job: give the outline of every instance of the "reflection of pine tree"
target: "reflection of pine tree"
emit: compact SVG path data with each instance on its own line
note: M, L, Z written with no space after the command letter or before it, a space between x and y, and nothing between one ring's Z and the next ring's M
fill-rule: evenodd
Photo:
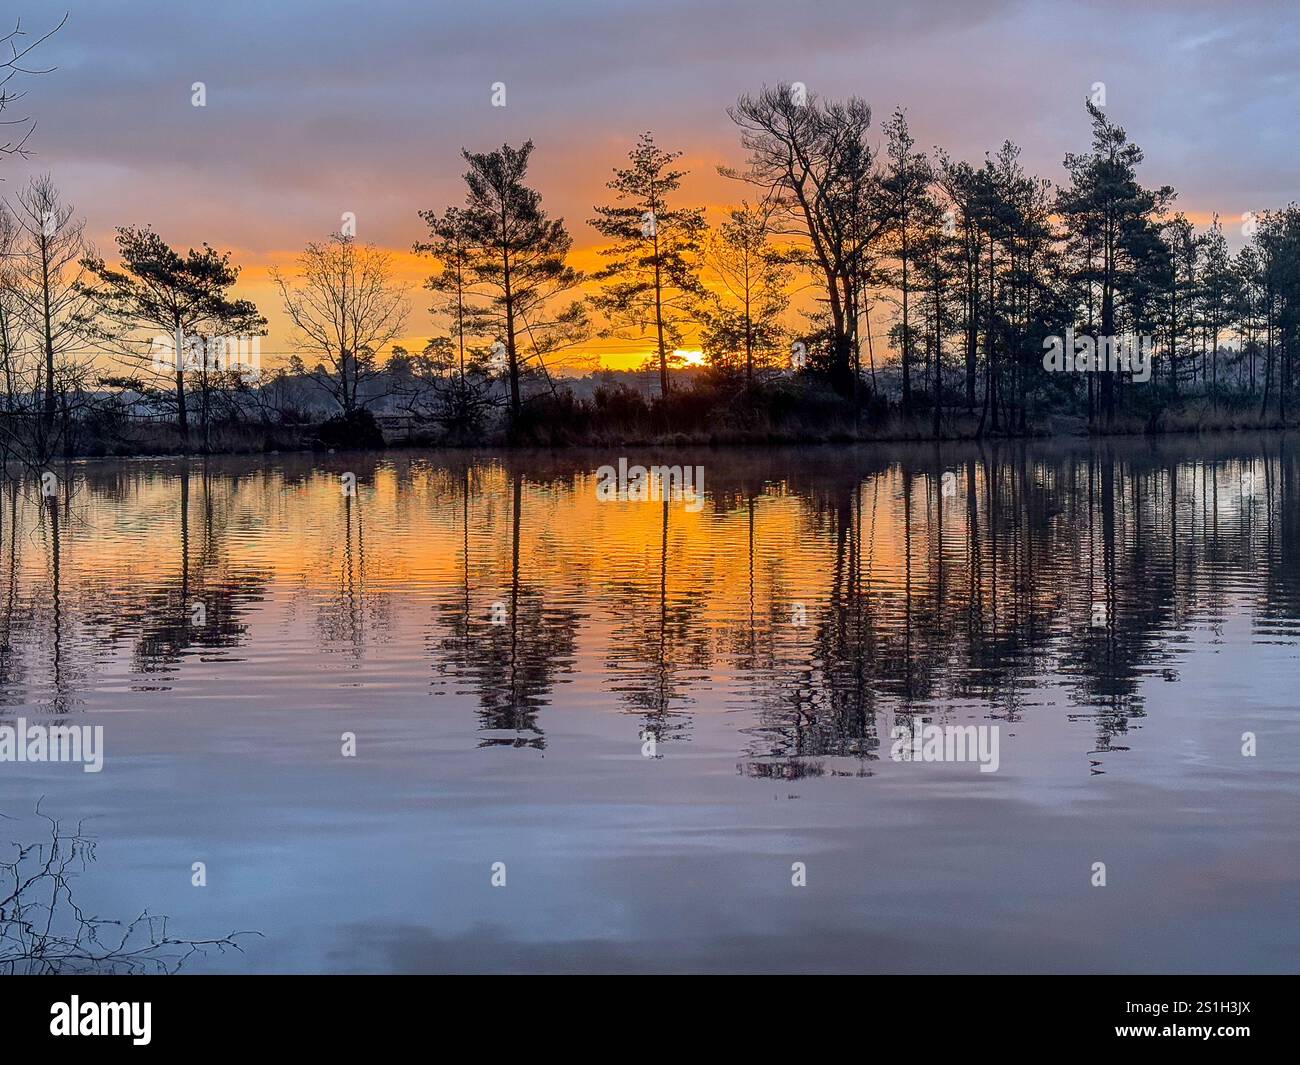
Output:
M705 676L712 663L708 629L702 622L708 603L708 589L701 584L683 589L685 567L673 565L670 537L670 502L665 499L661 504L659 564L643 578L628 577L612 581L609 590L611 612L617 618L611 634L611 649L605 667L612 675L609 686L627 708L644 716L645 727L661 740L681 734L688 724L683 708L693 700L687 693L694 678Z
M237 568L224 543L224 517L214 515L205 469L205 540L197 563L191 558L188 469L183 467L176 481L180 537L175 570L159 582L123 581L118 574L67 574L79 557L69 546L83 527L78 500L83 491L92 498L98 494L124 506L122 488L118 475L91 467L84 476L61 478L60 497L35 500L21 507L19 482L11 482L6 521L0 523L5 570L0 595L0 698L20 705L30 698L29 692L47 677L52 709L59 713L76 705L95 667L119 644L131 645L133 672L154 675L173 671L189 648L232 648L244 640L247 604L259 600L269 580L269 570ZM36 543L43 545L42 577L30 588L23 588L24 551ZM197 625L191 610L195 601L204 603L206 617ZM147 686L165 689L156 679Z
M746 573L746 610L743 616L723 622L718 639L733 669L743 676L761 672L770 675L777 665L777 647L775 636L777 620L773 612L777 601L783 597L775 593L767 606L758 602L760 578L776 585L780 578L774 567L775 560L770 554L761 560L766 572L761 575L758 571L760 561L757 556L757 498L751 488L745 495L747 568ZM723 505L715 501L715 512L722 512Z
M248 605L260 598L271 578L268 569L230 570L226 541L230 515L218 512L211 472L205 463L202 473L202 493L198 552L194 550L195 535L191 501L191 470L183 463L176 478L177 545L175 571L157 583L134 587L129 597L115 602L110 587L103 598L89 597L81 615L87 628L108 642L130 641L133 649L132 666L136 673L151 675L171 673L191 648L215 649L239 647L246 638ZM166 686L155 680L148 689L166 690Z
M1168 653L1168 637L1194 608L1214 607L1224 592L1220 569L1203 565L1221 546L1207 502L1218 498L1213 471L1199 491L1204 513L1191 522L1175 488L1190 475L1185 464L1136 470L1097 455L1031 463L1024 445L991 446L981 461L968 457L953 495L943 497L940 467L917 476L914 463L846 480L823 474L804 489L811 538L834 544L826 599L809 607L807 636L783 627L770 663L749 652L767 637L740 624L728 638L739 670L753 670L751 686L761 719L748 753L754 759L822 759L835 756L870 757L878 744L876 711L943 713L975 701L987 711L1015 721L1033 701L1044 674L1065 673L1075 702L1098 721L1098 749L1106 751L1142 710L1141 684ZM899 555L891 570L876 575L877 521L891 506L899 522L885 525L885 548ZM770 581L771 609L752 613L783 625L788 594L779 581ZM1109 622L1098 630L1088 625L1093 602L1105 603ZM788 774L796 769L752 761L747 768L759 775ZM1232 541L1236 558L1252 558L1250 542Z
M870 757L876 748L875 691L869 672L875 638L870 609L862 586L861 497L855 481L845 478L826 498L818 499L813 521L834 536L835 553L827 602L809 607L806 632L811 636L810 652L803 660L786 667L785 676L762 702L756 756L796 760L779 771L769 762L751 761L745 768L750 775L789 778L820 774L823 770L819 762L804 763L798 760L837 756Z
M508 587L499 601L471 586L469 522L471 485L468 467L463 474L462 519L463 578L458 593L439 605L440 629L445 635L434 646L437 668L445 674L467 682L480 700L481 729L490 734L480 741L480 746L545 747L545 737L538 721L538 710L547 704L558 674L572 667L579 616L571 607L549 605L542 584L525 578L521 570L523 475L512 474L511 556ZM505 608L500 624L494 623L492 608L497 601Z
M1006 720L1018 720L1026 694L1048 665L1046 654L1054 632L1052 617L1059 608L1053 586L1035 581L1036 560L1043 559L1048 570L1061 553L1049 534L1052 506L1045 503L1031 486L1025 451L1020 445L1005 462L1002 450L995 444L982 462L968 461L965 473L964 539L967 574L956 582L963 592L961 610L965 638L964 655L944 662L944 672L959 679L944 690L952 697L985 700ZM955 520L961 512L954 506L950 515Z

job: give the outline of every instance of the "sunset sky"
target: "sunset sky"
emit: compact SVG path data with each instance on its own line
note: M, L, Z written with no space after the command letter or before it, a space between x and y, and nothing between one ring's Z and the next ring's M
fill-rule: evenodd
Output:
M291 344L267 270L338 227L342 212L356 212L359 238L394 250L413 291L409 345L435 333L420 283L431 267L408 250L425 233L416 212L463 200L461 146L482 151L531 137L538 143L530 176L552 212L567 219L581 267L594 264L597 234L585 223L638 132L652 129L662 146L684 151L687 201L719 207L745 195L744 187L716 175L715 166L743 161L725 106L766 83L802 80L812 93L866 97L880 120L902 103L919 142L977 162L1008 137L1022 145L1029 170L1059 180L1063 154L1089 146L1083 100L1095 81L1106 84L1107 110L1146 151L1145 181L1177 187L1179 207L1200 223L1219 212L1235 248L1242 212L1284 206L1295 194L1294 116L1300 111L1300 13L1285 2L1016 3L980 0L882 4L867 0L626 3L622 0L443 3L225 2L218 5L70 0L68 25L42 49L39 62L59 69L29 83L13 114L37 117L33 158L4 164L0 191L10 197L29 173L51 172L104 252L118 224L150 224L175 246L209 243L232 252L245 271L240 287L272 320L268 363ZM591 348L614 367L638 363L650 344L596 341ZM25 30L38 31L56 23L63 6L18 3ZM492 83L506 83L507 107L491 107ZM191 85L206 83L207 107L191 106Z

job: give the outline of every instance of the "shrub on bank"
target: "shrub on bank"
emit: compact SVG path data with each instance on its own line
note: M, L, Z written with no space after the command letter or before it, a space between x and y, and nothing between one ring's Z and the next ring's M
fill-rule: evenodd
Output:
M334 417L321 424L317 430L317 445L321 448L341 450L382 450L385 446L385 441L381 430L373 414L366 409L358 409Z

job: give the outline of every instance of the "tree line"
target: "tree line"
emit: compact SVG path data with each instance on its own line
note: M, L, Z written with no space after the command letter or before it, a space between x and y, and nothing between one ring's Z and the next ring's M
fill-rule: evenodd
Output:
M464 201L419 212L426 231L412 246L432 262L427 288L436 332L418 352L402 347L411 304L387 251L358 241L349 226L307 247L292 268L272 272L297 352L273 371L229 356L235 339L265 335L268 321L255 305L234 295L239 266L207 244L181 252L148 227L120 227L113 261L88 245L82 220L47 175L35 178L0 205L0 360L5 454L47 459L89 435L113 436L141 404L173 429L179 447L213 449L213 431L236 424L270 428L312 421L315 402L328 406L338 444L382 444L371 411L399 411L438 440L470 441L498 431L524 439L575 430L706 430L720 426L872 429L888 423L913 436L1030 433L1058 414L1099 429L1180 427L1192 412L1200 424L1286 424L1292 399L1300 296L1300 206L1243 216L1243 247L1233 255L1219 218L1200 231L1176 206L1175 191L1142 182L1143 152L1095 101L1085 101L1092 137L1087 151L1066 154L1060 183L1027 173L1011 140L977 164L919 148L901 107L877 129L865 100L825 100L796 85L777 85L740 98L727 112L737 129L744 162L718 168L742 193L715 224L683 195L680 156L644 132L612 175L588 223L602 238L600 267L586 275L572 264L573 237L528 178L534 143L463 152ZM554 371L568 353L617 337L645 345L650 395L607 381L583 399ZM1149 381L1122 367L1053 374L1042 362L1047 339L1071 331L1096 337L1145 336L1154 355ZM703 368L685 376L677 352L691 342L703 352Z

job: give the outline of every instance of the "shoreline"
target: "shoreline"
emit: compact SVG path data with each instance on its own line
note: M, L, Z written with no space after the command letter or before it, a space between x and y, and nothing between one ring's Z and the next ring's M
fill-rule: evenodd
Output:
M799 448L855 449L871 445L896 446L958 446L1021 443L1079 445L1109 441L1164 440L1235 437L1263 434L1282 436L1300 427L1289 425L1188 427L1156 430L1118 429L1108 431L1052 432L1041 430L1024 433L931 436L894 434L854 437L850 434L805 435L782 437L778 434L756 434L754 439L683 439L681 433L663 437L632 437L609 441L517 442L497 438L474 441L392 441L384 447L332 448L309 446L266 448L229 448L205 450L133 450L102 454L77 454L52 458L49 462L76 463L119 459L146 460L363 455L378 457L391 453L438 452L469 454L488 452L505 454L607 452L616 449L706 449L710 451L763 453Z

